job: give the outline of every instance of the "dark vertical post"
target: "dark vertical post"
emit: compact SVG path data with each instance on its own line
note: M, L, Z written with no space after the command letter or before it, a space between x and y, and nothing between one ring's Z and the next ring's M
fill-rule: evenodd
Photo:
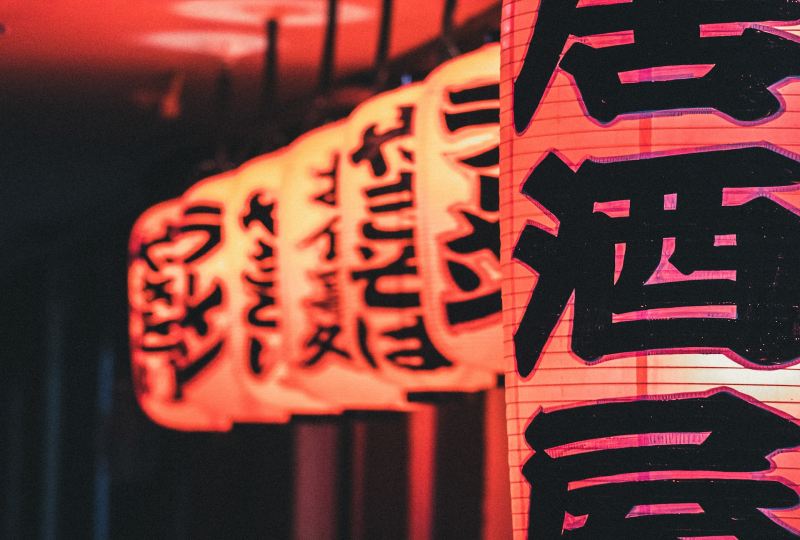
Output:
M112 346L108 343L99 355L98 368L97 405L96 414L98 427L94 477L94 519L93 527L95 540L108 540L109 536L111 484L109 450L110 443L109 436L113 401L114 383L114 367L115 359Z
M363 449L354 455L354 459L360 461L362 468L358 480L354 482L354 499L358 501L353 504L353 540L406 540L408 524L408 476L407 465L409 456L408 449L408 415L404 413L389 412L363 413L363 431L357 436L362 440L353 445Z
M482 393L453 393L449 399L441 403L438 408L435 484L436 501L435 510L434 537L441 540L477 539L481 537L482 526L484 462L484 401Z
M43 461L42 465L43 479L41 535L42 540L55 540L58 536L58 512L59 484L61 464L62 380L64 306L59 289L60 281L53 270L48 282L49 296L47 310L45 348L45 414L43 444Z
M7 462L6 475L3 480L5 503L3 510L5 523L3 529L6 540L21 540L22 504L22 486L23 482L25 425L24 380L21 367L18 361L14 361L11 368L14 372L9 379L9 384L2 387L7 401L7 407L5 416L7 423L5 458Z
M442 24L442 42L446 60L457 56L461 53L456 46L453 37L453 21L457 0L446 0L444 10Z
M375 91L379 92L385 89L388 78L388 67L387 62L391 33L392 11L392 0L383 0L382 5L380 33L376 52L375 69Z
M273 18L268 20L265 25L266 37L266 47L264 59L263 74L262 97L261 114L266 119L271 119L275 110L275 102L277 98L278 70L277 44L278 26L277 20Z
M339 433L337 420L321 418L307 421L298 421L294 427L294 445L295 451L294 478L293 539L298 540L312 539L319 540L336 540L338 533L336 520L337 514L337 465L339 460L337 454Z
M337 0L329 0L328 17L320 76L319 83L319 91L326 94L330 89L333 81L334 61L334 57L336 40L337 10L338 4Z
M356 443L356 425L346 413L339 417L339 442L337 451L339 455L337 489L338 499L337 518L337 540L354 540L355 536L352 528L353 522L354 503L353 496L355 492L355 487L358 483L358 465L354 456L358 455L358 449Z
M434 540L435 520L434 496L436 488L435 481L437 414L436 406L431 404L425 404L408 415L409 451L408 467L409 485L408 520L408 538L415 540Z
M484 394L484 472L482 540L511 540L513 535L509 469L504 388L500 387L487 390Z

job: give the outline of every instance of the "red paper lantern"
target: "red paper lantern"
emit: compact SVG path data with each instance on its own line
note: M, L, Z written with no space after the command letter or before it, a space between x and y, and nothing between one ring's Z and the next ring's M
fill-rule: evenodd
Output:
M800 335L798 235L800 160L800 69L788 66L798 54L798 4L724 2L696 5L508 0L503 9L501 108L501 200L509 445L515 538L796 537L799 531L800 409Z

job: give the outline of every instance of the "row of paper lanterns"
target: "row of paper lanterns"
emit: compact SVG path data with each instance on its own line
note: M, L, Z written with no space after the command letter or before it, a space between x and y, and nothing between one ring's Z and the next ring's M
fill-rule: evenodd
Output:
M132 370L138 401L150 417L163 425L186 430L226 430L235 422L283 422L297 414L337 414L345 410L410 410L409 393L473 391L494 386L502 369L499 243L499 46L492 45L442 65L425 80L377 96L360 105L347 119L312 131L284 149L256 159L231 172L199 182L180 197L150 208L136 223L130 241L129 287Z

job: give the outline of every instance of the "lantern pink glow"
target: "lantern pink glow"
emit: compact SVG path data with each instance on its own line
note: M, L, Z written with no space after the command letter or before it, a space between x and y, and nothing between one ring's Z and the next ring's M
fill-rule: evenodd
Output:
M501 78L501 227L507 410L515 539L594 534L603 527L644 537L679 528L679 537L732 538L737 530L794 536L800 529L798 490L800 463L795 436L799 415L797 354L775 357L775 350L795 343L791 294L770 294L773 287L797 288L789 274L797 245L788 246L771 278L753 281L754 271L793 237L788 224L797 220L800 92L799 73L759 69L776 60L762 49L754 64L740 64L741 56L730 51L745 39L774 41L773 51L789 51L797 44L799 14L784 13L764 20L717 24L701 11L658 29L666 35L687 24L691 31L660 48L643 23L665 15L643 11L634 17L631 3L579 2L554 19L550 0L507 0L503 6ZM735 507L719 494L712 509L710 491L724 485L756 499L759 488L780 491L782 501ZM730 105L748 100L755 85L715 84L722 70L751 70L746 76L766 80L759 105ZM535 447L551 436L560 442L546 450L563 471L581 470L581 478L564 478L565 492L555 488L559 479ZM770 448L759 448L761 419L787 435ZM742 419L702 413L725 401L745 411ZM734 467L723 462L761 451L759 465ZM759 327L752 307L784 311ZM561 44L539 38L559 25L569 28ZM747 433L724 449L720 442L732 428ZM592 412L591 426L567 423ZM740 347L737 342L750 336L763 345ZM692 63L679 61L690 50L701 51ZM598 502L599 493L608 493L618 506ZM724 4L725 17L737 18L737 8ZM654 411L640 426L636 411ZM614 475L603 473L615 455ZM753 283L743 297L730 295ZM699 462L680 462L691 453ZM649 46L651 56L636 56ZM671 55L659 65L659 54ZM704 424L696 431L681 428Z

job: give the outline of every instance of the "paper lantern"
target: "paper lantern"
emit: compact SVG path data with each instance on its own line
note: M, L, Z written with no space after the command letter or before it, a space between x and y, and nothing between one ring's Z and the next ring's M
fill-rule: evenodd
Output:
M233 422L286 422L292 413L322 413L339 412L328 404L280 384L283 365L282 307L277 294L276 276L279 265L278 236L280 228L273 215L277 201L275 188L281 177L283 159L278 155L252 162L235 173L201 182L179 199L156 206L139 219L132 234L130 246L129 294L131 305L131 339L133 370L137 396L144 410L158 423L180 429L203 430L227 430Z
M506 1L503 10L501 109L501 225L508 426L515 538L796 538L800 529L798 488L800 464L800 370L799 252L800 176L800 70L797 65L800 4L780 2L646 3L519 1Z
M342 263L345 268L343 311L347 328L358 347L354 354L363 369L371 370L407 391L470 390L491 384L489 373L468 369L447 351L438 347L428 321L428 312L422 301L422 291L439 286L417 253L428 240L427 231L420 229L420 216L428 210L418 198L419 186L434 179L420 176L418 166L422 154L439 150L420 146L419 108L428 83L411 85L381 95L362 104L349 118L347 131L343 139L343 157L340 168L343 180L342 201Z

